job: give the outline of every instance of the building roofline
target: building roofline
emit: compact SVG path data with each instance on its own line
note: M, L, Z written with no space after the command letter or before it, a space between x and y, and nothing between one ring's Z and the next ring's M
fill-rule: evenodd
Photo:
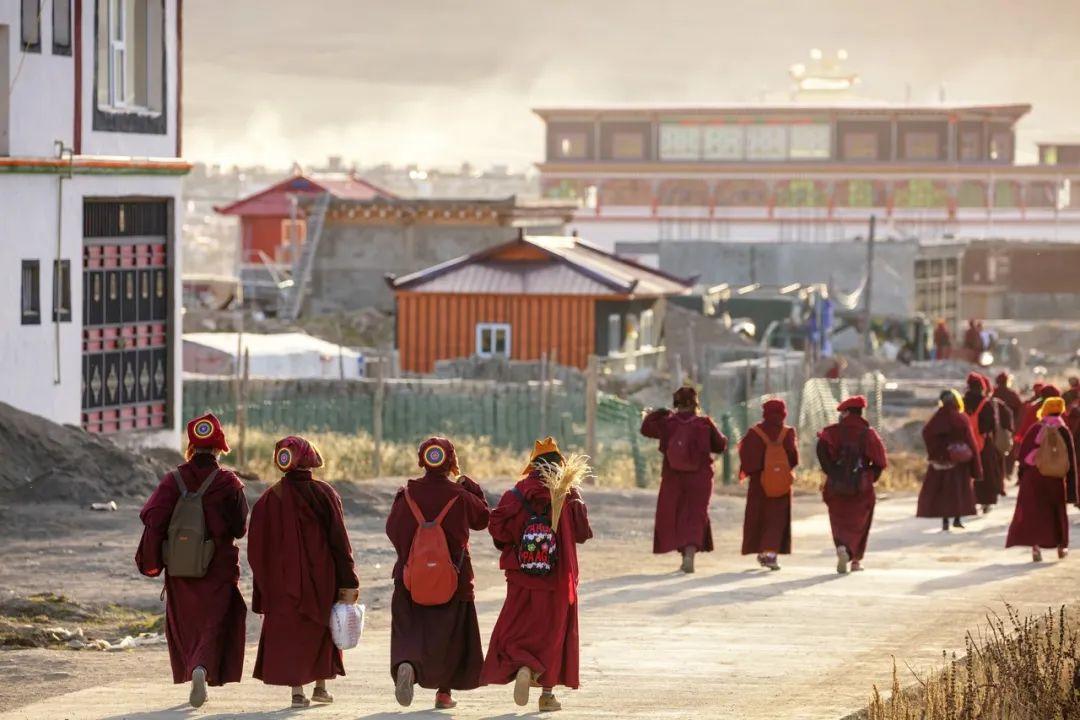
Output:
M1030 103L988 104L929 104L923 105L857 100L849 102L757 103L720 103L714 104L666 103L632 104L544 106L531 108L533 113L544 119L559 115L591 114L596 115L639 115L672 114L705 115L724 113L740 115L765 113L786 114L799 114L816 113L823 114L848 112L862 114L885 113L895 114L944 115L959 113L986 113L1013 116L1016 120L1033 110Z

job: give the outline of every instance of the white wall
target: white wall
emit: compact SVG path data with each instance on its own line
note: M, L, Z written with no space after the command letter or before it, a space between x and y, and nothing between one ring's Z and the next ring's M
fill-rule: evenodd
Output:
M73 137L74 89L74 56L52 55L52 0L41 0L41 44L39 52L23 52L21 45L21 3L17 0L0 0L0 25L8 25L8 84L12 83L9 114L10 137L8 155L50 157L55 156L54 141L60 140L70 147Z
M91 155L146 157L166 158L176 156L177 138L177 28L177 0L165 0L165 39L166 87L165 100L167 120L167 131L165 135L130 133L106 132L93 130L95 79L94 69L96 48L95 31L95 14L96 0L83 0L82 47L83 67L82 108L82 154Z
M60 324L59 345L52 319L52 264L56 256L57 196L58 176L22 175L0 175L0 378L0 400L57 422L78 425L81 421L82 285L82 198L136 196L174 199L173 258L174 343L171 361L173 365L173 428L164 431L129 433L113 438L129 444L180 446L181 346L179 338L181 314L180 269L181 179L177 177L117 176L78 175L63 182L63 214L60 258L72 261L72 321ZM40 260L42 325L21 326L21 260L36 259ZM53 372L59 356L60 383L56 385Z

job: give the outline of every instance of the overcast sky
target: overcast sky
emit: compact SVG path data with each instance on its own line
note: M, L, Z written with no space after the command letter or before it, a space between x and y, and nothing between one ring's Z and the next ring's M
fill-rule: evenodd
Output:
M184 5L184 91L185 155L192 160L286 167L294 160L309 164L334 154L354 162L455 166L466 159L482 167L499 163L521 170L542 158L542 123L529 111L532 106L616 102L741 102L787 91L789 65L806 60L810 47L848 50L850 67L862 76L861 94L868 98L901 101L909 83L913 101L935 102L943 82L949 102L1031 102L1035 111L1021 122L1021 153L1031 158L1036 137L1080 133L1080 0L562 0L188 0Z

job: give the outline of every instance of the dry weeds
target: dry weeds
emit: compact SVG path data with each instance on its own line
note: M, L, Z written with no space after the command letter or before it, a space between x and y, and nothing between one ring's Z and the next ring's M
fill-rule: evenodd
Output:
M861 715L869 720L1072 720L1080 717L1080 690L1078 686L1078 634L1075 624L1069 621L1064 607L1037 617L1022 617L1012 606L1007 606L1005 619L996 614L987 617L987 626L974 635L966 636L966 656L961 659L943 653L943 667L924 678L912 671L916 685L902 689L894 658L892 690L886 699L875 685L868 709Z

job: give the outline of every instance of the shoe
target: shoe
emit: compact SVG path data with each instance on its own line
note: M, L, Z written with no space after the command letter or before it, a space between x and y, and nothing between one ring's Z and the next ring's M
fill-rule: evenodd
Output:
M764 554L759 553L756 558L758 562L761 567L766 567L766 559Z
M694 565L695 551L692 549L688 548L683 551L683 559L681 567L681 571L686 574L693 574L695 571Z
M455 708L457 706L457 702L452 697L450 693L442 693L440 692L436 694L435 701L435 708L439 710L446 710Z
M1057 549L1058 559L1065 559L1068 554L1068 548L1063 546Z
M984 515L989 514L993 508L993 505L984 505L983 504L982 509Z
M838 574L848 574L848 564L850 561L850 556L846 547L841 545L836 547L837 561L837 565L836 569Z
M539 699L539 713L560 711L563 708L553 693L542 693Z
M776 571L780 570L780 566L778 563L777 556L774 554L766 554L763 565L771 571Z
M292 695L291 707L295 709L305 708L310 707L311 701L301 693Z
M312 702L327 704L333 703L334 699L333 695L324 687L316 687L313 691L311 698Z
M414 694L415 672L410 663L401 663L398 667L395 685L395 697L398 703L403 707L409 707L412 703Z
M1042 562L1042 557L1041 550L1038 548L1032 548L1032 558L1033 562Z
M857 560L852 560L850 571L855 572L860 572L864 570L863 565L862 567L861 561Z
M514 688L514 701L519 706L527 706L529 699L530 689L533 681L532 672L528 667L520 667L516 674Z
M961 521L960 518L955 518L952 524L952 527L959 529L965 529L965 527Z
M201 665L193 670L191 681L191 688L189 696L189 704L194 708L198 708L202 706L208 698L206 679L206 670Z
M950 531L949 522L947 518L943 518L942 523L942 532L948 532Z

